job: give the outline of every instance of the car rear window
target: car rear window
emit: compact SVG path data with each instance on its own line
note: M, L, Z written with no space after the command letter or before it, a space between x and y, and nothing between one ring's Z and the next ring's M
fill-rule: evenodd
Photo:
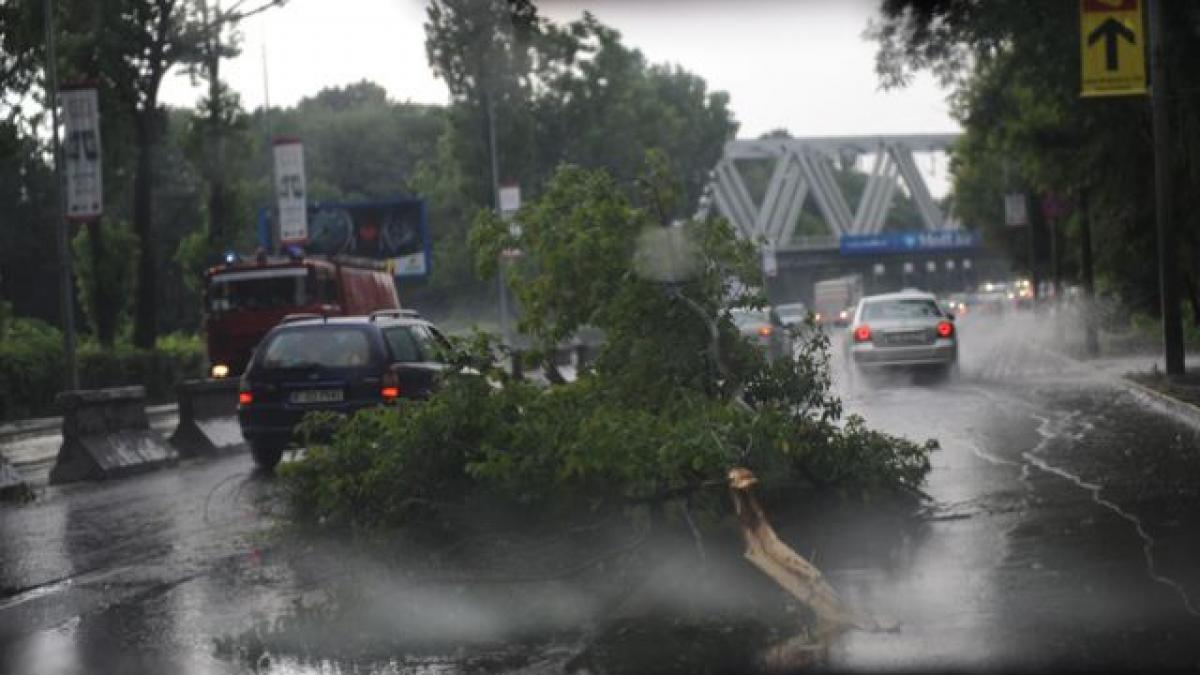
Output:
M341 368L368 365L371 361L371 350L369 341L365 332L356 328L319 326L282 331L273 336L265 348L261 364L267 369L314 367Z
M898 299L865 303L863 310L863 320L888 319L931 318L942 316L942 312L934 301L926 299Z

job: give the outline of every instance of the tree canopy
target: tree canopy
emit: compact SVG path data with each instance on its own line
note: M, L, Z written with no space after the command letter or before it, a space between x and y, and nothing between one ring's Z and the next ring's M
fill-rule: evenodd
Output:
M963 220L982 224L991 243L1009 248L1015 260L1024 260L1025 241L1003 227L1002 194L1027 191L1040 197L1051 194L1077 203L1083 189L1090 197L1099 283L1137 307L1151 310L1158 304L1154 276L1153 164L1149 107L1144 96L1087 99L1080 96L1079 3L1030 0L1000 3L979 3L962 0L883 0L882 18L871 30L878 43L877 68L884 86L903 86L917 70L928 69L953 89L953 111L967 134L953 156L955 206ZM1195 183L1200 164L1200 89L1194 64L1200 56L1200 38L1195 30L1200 9L1195 3L1162 3L1165 28L1173 172L1182 182L1171 211L1183 245L1178 250L1193 303L1200 303L1197 293L1198 193L1183 186ZM1078 213L1061 227L1068 270L1076 266Z

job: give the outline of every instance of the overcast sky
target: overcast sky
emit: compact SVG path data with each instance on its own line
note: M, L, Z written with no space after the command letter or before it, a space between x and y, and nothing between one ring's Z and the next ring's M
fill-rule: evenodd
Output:
M927 74L902 91L881 92L874 70L875 44L862 36L879 0L537 0L540 14L560 23L579 18L585 9L622 33L626 44L640 48L651 62L677 64L705 78L711 89L729 92L732 110L740 124L739 137L751 138L771 129L784 128L797 136L959 132L959 126L949 115L945 94ZM394 99L443 105L448 100L446 88L430 71L424 50L425 0L289 0L286 5L244 22L242 55L223 65L223 75L249 110L261 106L268 90L272 106L287 106L322 89L367 79L383 85ZM944 157L918 156L918 166L935 198L949 190ZM193 106L202 93L183 76L174 76L164 84L163 101L172 105ZM264 88L264 45L268 86Z
M901 92L881 92L873 68L874 44L861 36L878 2L869 0L544 0L537 3L541 14L559 22L578 18L585 9L623 33L626 43L641 49L652 62L672 62L701 75L713 89L729 91L733 111L741 125L739 136L751 137L780 126L799 136L958 131L958 126L948 115L945 94L926 76ZM288 105L327 86L343 85L366 78L382 84L395 99L426 103L446 103L445 86L430 73L424 50L424 0L290 0L287 5L244 22L243 54L223 66L225 76L249 110L263 103L263 47L265 43L271 105ZM164 87L164 101L177 105L193 105L199 95L183 76L170 78Z

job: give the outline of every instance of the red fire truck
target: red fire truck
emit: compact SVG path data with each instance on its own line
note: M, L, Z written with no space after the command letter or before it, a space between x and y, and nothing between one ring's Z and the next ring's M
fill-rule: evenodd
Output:
M217 265L205 271L205 300L204 329L211 376L218 378L239 375L245 368L257 344L266 333L288 314L309 313L329 315L360 315L383 309L398 309L400 305L392 274L384 261L338 255L298 257L260 256L255 260Z

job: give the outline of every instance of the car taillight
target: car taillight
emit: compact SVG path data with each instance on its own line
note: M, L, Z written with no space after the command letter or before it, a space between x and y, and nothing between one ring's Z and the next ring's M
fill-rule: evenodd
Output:
M761 337L767 337L771 336L772 332L772 327L768 326L763 326L759 328L758 333Z
M238 393L238 404L242 406L249 405L253 403L253 394L247 391L243 391Z
M400 385L398 375L392 370L385 372L381 380L380 396L386 401L392 401L400 397Z
M868 325L859 325L854 332L854 338L856 342L866 342L871 340L871 331Z
M939 337L948 338L954 334L954 325L948 321L942 321L937 326L937 333Z

